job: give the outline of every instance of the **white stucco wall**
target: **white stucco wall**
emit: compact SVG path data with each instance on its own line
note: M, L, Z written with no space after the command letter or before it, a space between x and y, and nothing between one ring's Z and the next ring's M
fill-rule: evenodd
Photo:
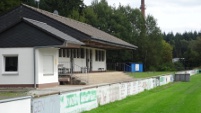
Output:
M38 48L40 49L36 49L36 75L37 81L36 79L36 84L38 84L53 83L58 82L58 48ZM43 56L52 56L53 58L53 73L51 74L45 74L44 71L44 66L48 66L48 64L44 64L43 61L44 63L44 59L45 57Z
M6 85L13 84L33 84L34 82L34 74L33 60L34 62L33 55L33 48L0 48L0 84L8 84ZM18 72L14 74L5 73L4 59L5 58L3 57L9 55L17 55L18 57Z

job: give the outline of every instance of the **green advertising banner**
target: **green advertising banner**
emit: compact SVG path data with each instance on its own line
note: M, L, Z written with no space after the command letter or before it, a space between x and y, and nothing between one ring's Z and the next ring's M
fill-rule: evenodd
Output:
M68 93L60 95L60 113L79 113L80 111L79 107L80 103L79 101L80 99L79 100L80 95L79 97L80 92L78 91L76 92Z
M91 89L90 89L79 91L67 93L60 95L60 113L79 113L85 111L90 110L94 108L98 107L97 97L97 93L95 88Z

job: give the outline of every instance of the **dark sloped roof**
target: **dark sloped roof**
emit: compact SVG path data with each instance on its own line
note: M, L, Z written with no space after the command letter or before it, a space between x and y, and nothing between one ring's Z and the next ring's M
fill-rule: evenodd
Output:
M57 15L43 10L39 9L23 4L22 5L24 6L40 13L49 17L66 25L83 33L90 36L90 38L94 39L95 40L106 42L113 43L111 44L116 44L120 46L122 46L126 48L134 49L138 47L137 46L130 44L122 40L107 33L96 28L92 26L75 20L68 18Z
M21 21L12 26L11 26L6 30L0 33L0 48L17 47L28 47L45 46L63 46L63 45L65 42L66 41L62 39L55 36L56 35L51 35L50 33L46 32L45 31L26 22L21 20Z
M67 41L67 43L77 44L80 45L84 45L84 43L79 41L79 40L76 39L62 32L55 28L54 28L43 22L37 21L32 19L24 18L23 19L24 21L29 23L33 25L42 29L43 30L44 30L49 33L56 36L57 37L58 37L64 40L65 41Z

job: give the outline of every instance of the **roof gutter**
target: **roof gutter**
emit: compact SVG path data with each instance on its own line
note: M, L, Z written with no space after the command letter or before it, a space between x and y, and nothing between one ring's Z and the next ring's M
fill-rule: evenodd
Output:
M128 46L120 44L110 42L97 39L94 38L90 40L93 41L94 41L107 44L111 44L115 46L119 46L124 48L136 50L138 47L133 45L133 48L132 46Z
M34 46L33 51L33 55L34 67L34 88L36 89L37 88L36 81L36 52L35 54L36 48Z

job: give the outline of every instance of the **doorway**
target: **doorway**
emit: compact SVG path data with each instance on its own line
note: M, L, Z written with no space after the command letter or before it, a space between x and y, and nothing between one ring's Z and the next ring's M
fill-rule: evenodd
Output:
M90 72L92 71L92 50L90 49L86 49L86 63L87 71Z
M74 69L74 49L69 49L70 55L70 72L73 73Z

